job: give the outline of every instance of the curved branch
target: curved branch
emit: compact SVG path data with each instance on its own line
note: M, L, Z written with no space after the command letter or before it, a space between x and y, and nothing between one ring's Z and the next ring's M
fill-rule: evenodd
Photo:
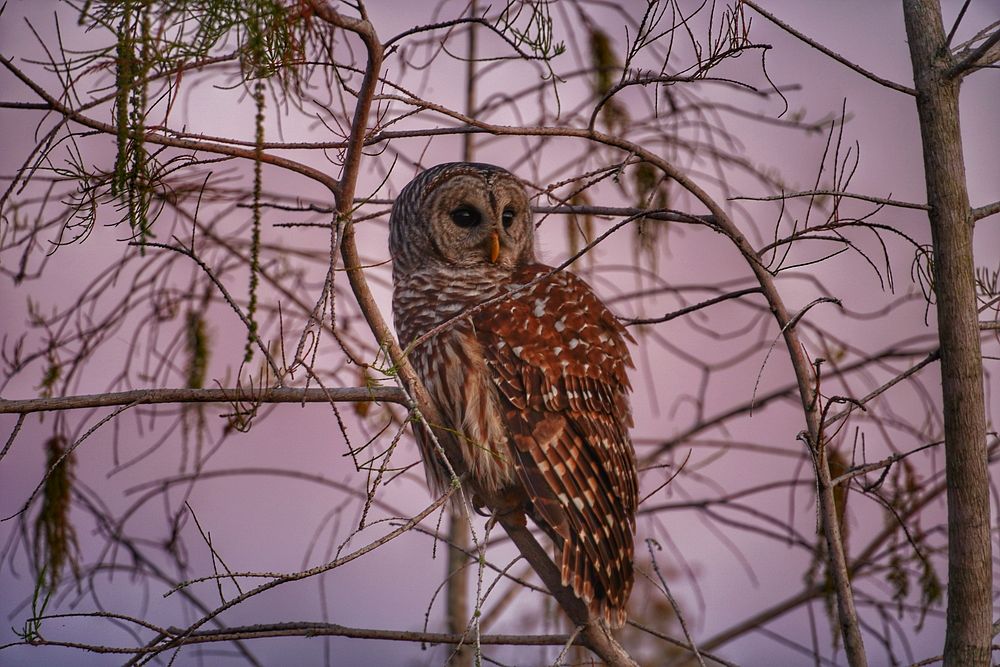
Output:
M801 33L789 25L763 9L751 0L744 0L743 4L747 5L764 17L785 31L843 65L869 79L886 87L916 97L916 90L881 77L865 69Z
M347 19L320 0L308 0L317 16L333 25L355 33L362 40L367 52L367 64L363 82L360 88L340 183L342 188L338 200L338 220L344 227L341 245L341 253L350 282L360 307L380 346L386 349L407 389L412 393L426 424L442 424L434 404L395 340L376 303L364 277L351 220L351 210L365 138L368 118L384 53L373 26L366 20ZM584 628L579 637L596 654L609 665L632 666L636 664L610 634L606 626L599 618L592 616L584 603L563 587L555 565L524 525L507 515L498 518L519 549L545 583L574 623ZM450 463L458 474L464 472L457 466L461 458L448 451Z
M207 152L241 158L253 161L258 159L263 163L282 168L308 177L322 184L335 193L339 191L340 185L337 180L322 171L290 159L265 153L259 153L254 149L245 149L234 146L186 139L174 138L148 131L143 138L145 142L163 146ZM117 126L94 119L66 106L22 72L12 61L0 54L0 63L44 100L49 108L66 118L86 127L114 136L119 135Z
M1000 49L996 48L1000 42L1000 28L996 28L978 47L956 54L961 58L949 68L947 73L949 77L955 78L964 76L967 72L990 65L1000 59Z
M216 618L225 611L240 604L246 600L267 590L292 581L300 581L337 568L371 552L413 528L449 500L454 490L453 488L401 525L384 536L348 554L322 565L295 573L278 576L225 602L197 620L185 629L179 630L173 635L168 637L159 637L148 645L153 655L187 644L189 638L200 627ZM184 591L182 586L173 590Z
M825 581L807 587L795 594L759 612L739 623L701 642L701 648L705 650L713 650L740 636L752 631L809 601L828 594L828 586ZM875 564L873 557L882 546L899 528L899 523L890 523L863 548L849 565L849 571L852 577L856 577ZM946 491L946 485L943 481L927 491L900 515L900 520L904 520L917 514L929 503Z
M861 667L867 664L849 577L828 465L824 448L819 405L814 387L812 366L792 319L777 288L774 278L750 243L726 211L703 189L675 165L641 145L618 136L591 129L556 127L518 127L487 124L440 105L421 100L386 94L385 99L390 98L443 114L472 126L483 128L495 135L526 136L557 136L582 139L620 149L645 161L661 171L703 204L713 217L713 229L728 237L749 265L769 305L784 340L795 375L806 424L805 434L807 444L816 455L815 465L818 487L818 502L836 586L840 621L846 649L853 667Z

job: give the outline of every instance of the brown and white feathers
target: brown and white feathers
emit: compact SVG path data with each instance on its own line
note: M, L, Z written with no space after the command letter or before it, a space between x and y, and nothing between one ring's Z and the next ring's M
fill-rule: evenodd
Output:
M393 207L390 223L390 249L393 260L393 315L401 344L406 348L426 332L467 312L411 350L410 360L447 423L443 432L454 438L469 474L469 486L480 503L514 494L528 515L551 537L558 549L562 581L613 627L622 626L633 581L633 542L638 494L635 454L627 431L630 426L627 332L587 285L573 274L537 263L534 253L534 232L527 193L518 178L496 166L475 163L447 163L424 171L404 188ZM431 486L441 492L448 480L446 469L422 429L415 429Z

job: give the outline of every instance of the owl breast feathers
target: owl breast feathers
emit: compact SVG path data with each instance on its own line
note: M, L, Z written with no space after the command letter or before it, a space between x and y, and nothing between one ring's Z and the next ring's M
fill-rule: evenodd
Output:
M510 497L552 538L558 550L562 581L614 628L623 625L633 580L633 543L638 492L635 454L627 430L632 424L628 400L630 355L625 341L632 338L584 282L568 271L556 271L535 261L532 222L527 194L518 178L496 166L472 163L449 163L426 170L403 189L393 208L390 223L390 248L393 259L393 309L397 335L446 423L436 430L438 437L453 438L476 502L489 506L508 505ZM450 477L423 427L414 429L431 485L440 492ZM435 327L441 328L416 345L412 344Z

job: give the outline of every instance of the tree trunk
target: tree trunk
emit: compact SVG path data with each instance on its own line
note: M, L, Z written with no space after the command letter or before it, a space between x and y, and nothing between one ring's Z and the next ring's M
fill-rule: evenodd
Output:
M465 550L469 548L469 537L468 518L463 511L454 505L450 509L449 531L448 529L449 543L447 565L447 629L449 633L461 635L465 633L469 618L467 601L468 591L468 572L466 568L468 557ZM464 646L456 652L449 664L453 667L463 667L472 664L472 651L468 646Z
M923 149L927 197L933 244L933 271L940 344L946 456L949 549L947 626L944 654L945 667L990 665L992 586L989 497L982 362L975 292L972 236L974 225L967 190L958 107L961 76L948 71L953 62L948 49L938 0L904 0L903 6L914 77Z
M464 634L470 620L468 605L469 577L467 552L470 545L469 519L459 508L452 506L448 533L450 545L448 551L447 610L447 620L448 632L455 634ZM473 116L476 102L476 63L477 53L476 24L469 24L467 37L465 113ZM450 663L451 667L470 667L473 663L473 652L466 646L455 654ZM462 160L468 162L474 159L474 134L468 133L462 136ZM478 15L477 2L473 0L470 7L470 15Z

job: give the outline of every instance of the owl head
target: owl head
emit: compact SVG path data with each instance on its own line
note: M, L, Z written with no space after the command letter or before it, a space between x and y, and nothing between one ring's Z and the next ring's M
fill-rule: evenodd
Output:
M480 271L484 275L510 274L514 268L534 261L533 227L528 197L522 182L511 173L497 166L480 163L458 162L443 164L427 169L405 186L395 201L390 218L390 248L396 272L409 273L443 266Z

